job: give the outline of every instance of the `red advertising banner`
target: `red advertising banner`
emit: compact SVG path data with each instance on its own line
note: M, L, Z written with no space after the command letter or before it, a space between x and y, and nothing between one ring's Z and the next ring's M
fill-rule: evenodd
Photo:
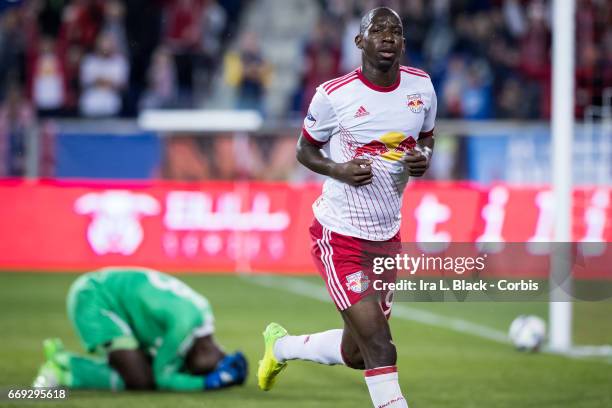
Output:
M140 265L171 271L214 272L255 271L283 273L314 273L308 231L313 216L311 206L320 192L320 185L314 184L205 182L201 183L175 183L163 182L132 184L119 183L2 181L0 187L0 268L7 270L36 270L47 271L86 270L109 265ZM402 239L406 242L473 242L475 246L480 242L516 242L541 243L552 241L554 204L550 191L545 188L532 188L497 185L489 188L465 183L418 182L407 186L403 211ZM606 250L605 242L612 242L611 188L583 188L574 192L574 242L602 242L602 251ZM546 255L545 247L535 244L531 255Z

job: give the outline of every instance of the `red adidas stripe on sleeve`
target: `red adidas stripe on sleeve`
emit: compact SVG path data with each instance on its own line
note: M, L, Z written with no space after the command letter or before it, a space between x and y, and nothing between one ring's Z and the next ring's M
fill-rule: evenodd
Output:
M421 70L415 68L403 66L401 66L400 69L401 71L411 75L420 76L420 77L429 78L429 75L425 72Z

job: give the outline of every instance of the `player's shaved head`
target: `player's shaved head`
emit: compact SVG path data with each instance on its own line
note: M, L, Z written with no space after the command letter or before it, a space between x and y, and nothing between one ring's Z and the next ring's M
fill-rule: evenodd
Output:
M379 14L390 14L396 17L401 25L401 19L398 13L392 9L388 7L377 7L369 11L362 17L360 25L360 34L363 35L372 21L375 16Z
M371 10L364 15L360 24L360 32L355 38L355 44L362 52L362 65L367 65L383 72L387 72L392 66L399 67L399 62L402 57L404 52L405 42L403 35L403 30L402 21L399 15L392 9L388 7L378 7ZM395 78L391 78L390 81L395 81ZM367 67L363 70L368 71Z

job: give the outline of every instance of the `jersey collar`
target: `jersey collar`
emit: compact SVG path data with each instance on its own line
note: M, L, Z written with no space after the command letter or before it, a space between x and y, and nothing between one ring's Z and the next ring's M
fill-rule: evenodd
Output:
M358 68L356 71L359 79L369 88L378 92L389 92L393 91L399 87L401 80L401 72L402 71L398 70L397 78L394 84L386 87L376 85L369 81L362 73L361 68Z

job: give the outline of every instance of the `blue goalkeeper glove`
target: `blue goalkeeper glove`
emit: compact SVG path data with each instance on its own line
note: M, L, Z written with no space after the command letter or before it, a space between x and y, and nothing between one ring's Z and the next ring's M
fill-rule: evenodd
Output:
M248 365L244 355L240 352L233 353L235 354L225 356L220 362L214 371L205 376L204 387L205 390L210 390L219 389L235 385L240 385L244 383L247 377Z

